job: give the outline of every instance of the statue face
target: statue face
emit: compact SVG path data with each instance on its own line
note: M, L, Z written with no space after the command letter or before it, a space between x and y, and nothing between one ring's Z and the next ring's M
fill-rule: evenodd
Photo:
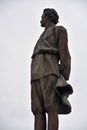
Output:
M41 22L40 20L41 26L42 27L46 27L47 19L47 18L44 13L43 13L41 17Z

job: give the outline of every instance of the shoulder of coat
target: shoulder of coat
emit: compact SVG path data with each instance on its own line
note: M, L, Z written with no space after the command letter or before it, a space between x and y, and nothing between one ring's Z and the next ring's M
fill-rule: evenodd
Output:
M59 25L61 26L56 26L54 27L58 30L67 32L67 29L63 26Z

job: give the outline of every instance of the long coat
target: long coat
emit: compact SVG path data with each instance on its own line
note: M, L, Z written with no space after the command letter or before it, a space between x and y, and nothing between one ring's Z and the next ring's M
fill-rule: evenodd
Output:
M39 79L49 75L52 74L56 75L58 78L58 83L57 81L55 92L56 90L56 96L58 101L57 101L60 106L59 114L66 114L70 112L71 111L71 107L67 99L68 95L73 93L73 91L71 85L67 84L66 80L70 79L69 78L71 67L71 59L68 47L68 39L67 30L62 26L54 26L47 28L41 35L36 44L34 49L32 57L31 70L31 82L32 82Z

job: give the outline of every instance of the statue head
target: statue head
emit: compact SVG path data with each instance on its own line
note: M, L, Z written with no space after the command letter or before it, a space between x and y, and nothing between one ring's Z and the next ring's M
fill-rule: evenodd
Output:
M59 15L57 13L55 9L51 8L47 8L43 10L42 18L41 22L41 26L44 27L45 27L45 25L47 21L48 20L54 24L56 25L57 24L59 19Z

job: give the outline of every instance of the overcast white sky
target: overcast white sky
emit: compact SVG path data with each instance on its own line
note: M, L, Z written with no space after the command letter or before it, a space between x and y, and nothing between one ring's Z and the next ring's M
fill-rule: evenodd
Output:
M48 7L55 8L60 16L59 25L63 25L67 28L69 41L69 47L72 59L72 69L70 78L69 82L74 87L74 93L69 99L72 105L72 113L68 115L63 115L59 116L60 122L60 130L87 130L87 93L87 74L86 76L87 70L86 71L87 65L87 28L87 1L85 0L30 0L0 0L0 130L28 130L33 129L33 114L31 113L30 102L30 68L31 58L32 52L36 42L43 30L40 26L40 20L42 13L43 9Z

